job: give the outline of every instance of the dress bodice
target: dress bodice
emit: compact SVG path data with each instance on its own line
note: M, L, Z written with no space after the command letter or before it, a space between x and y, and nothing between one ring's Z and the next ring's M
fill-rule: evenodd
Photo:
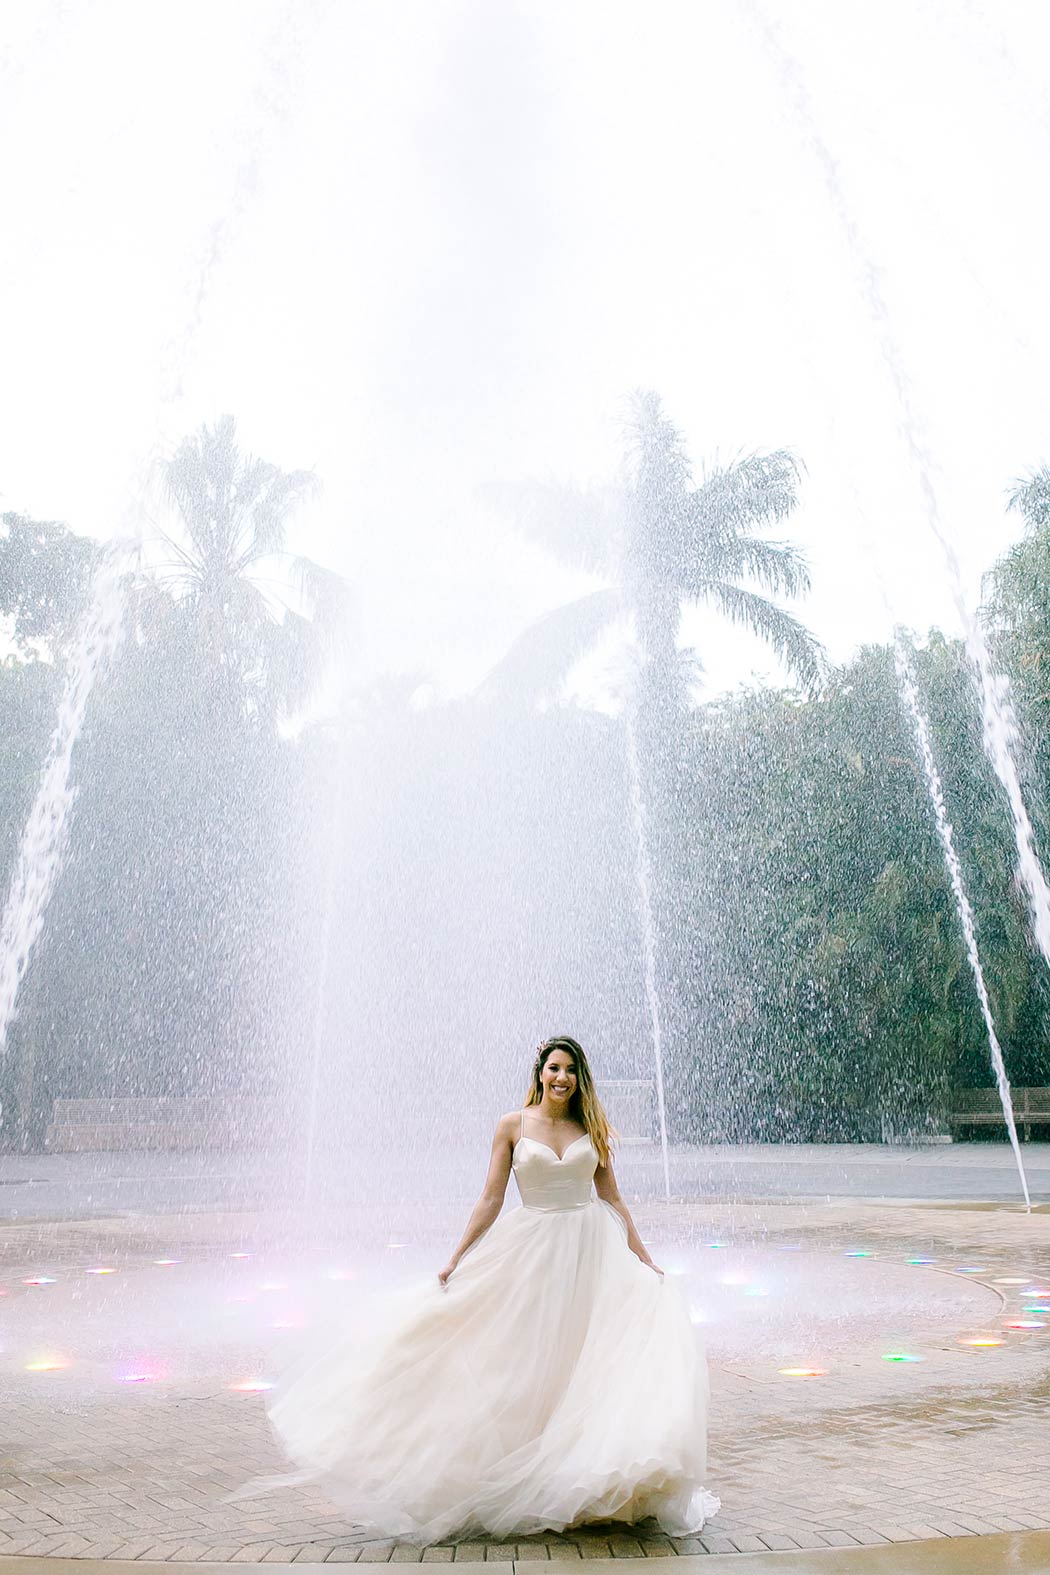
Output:
M584 1134L567 1147L560 1159L550 1146L523 1135L515 1145L512 1164L523 1206L548 1211L583 1208L591 1201L593 1176L597 1167L597 1156L589 1136Z

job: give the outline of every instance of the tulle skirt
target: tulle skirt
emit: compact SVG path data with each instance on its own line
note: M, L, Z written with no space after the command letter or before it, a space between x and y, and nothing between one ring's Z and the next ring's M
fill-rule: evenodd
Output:
M464 1258L444 1289L434 1277L375 1302L370 1330L349 1332L334 1348L312 1355L276 1387L269 1414L287 1455L358 1523L380 1536L423 1542L473 1534L522 1535L598 1521L636 1522L652 1516L672 1536L696 1531L719 1504L704 1488L707 1391L706 1363L683 1296L673 1280L659 1277L628 1249L623 1221L607 1204L595 1199L583 1208L547 1211L522 1207L502 1216Z

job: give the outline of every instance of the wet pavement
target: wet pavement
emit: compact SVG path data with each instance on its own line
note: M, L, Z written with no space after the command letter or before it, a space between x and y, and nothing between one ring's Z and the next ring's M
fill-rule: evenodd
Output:
M1050 1529L1046 1410L1050 1392L1050 1213L968 1202L901 1203L876 1198L638 1203L636 1215L660 1262L681 1276L708 1344L712 1371L710 1483L724 1508L697 1538L671 1540L650 1529L593 1528L564 1536L419 1548L371 1542L315 1490L289 1489L230 1504L229 1495L249 1478L281 1468L265 1422L263 1389L286 1349L340 1317L340 1306L372 1281L432 1267L460 1219L458 1202L423 1205L404 1195L380 1212L368 1202L298 1211L184 1212L8 1225L3 1231L0 1384L8 1444L0 1465L0 1554L69 1556L82 1560L531 1562L654 1556L733 1558L740 1568L974 1570L1043 1567L980 1560L1020 1557L1025 1533ZM795 1550L794 1565L770 1562Z
M1012 1155L1006 1143L969 1142L908 1147L892 1145L760 1145L672 1149L670 1164L673 1194L682 1198L841 1197L1014 1201L1021 1195ZM288 1155L134 1153L26 1155L0 1154L0 1220L17 1221L104 1218L125 1214L231 1209L264 1210L282 1206L306 1187L300 1160ZM322 1175L319 1185L331 1197L358 1198L365 1192L422 1201L436 1189L451 1200L472 1201L481 1185L485 1147L467 1147L459 1154L447 1145L407 1172L390 1144L370 1154L359 1149ZM617 1161L624 1193L655 1200L663 1193L662 1165L657 1149L629 1146ZM1050 1205L1050 1143L1023 1145L1032 1199Z

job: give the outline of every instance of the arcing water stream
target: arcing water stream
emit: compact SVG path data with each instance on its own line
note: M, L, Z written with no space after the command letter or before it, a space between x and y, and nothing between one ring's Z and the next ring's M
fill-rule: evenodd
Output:
M0 1056L4 1051L19 992L61 865L75 791L70 784L72 757L95 682L120 643L124 616L124 600L118 556L108 549L92 583L87 607L77 628L51 744L35 798L20 840L11 884L0 925ZM140 479L128 512L132 534L141 532L142 500L151 475L165 455L164 412L170 413L181 394L182 377L202 321L203 306L233 229L258 187L259 163L269 135L284 122L293 99L294 70L301 65L305 40L318 22L318 7L311 6L305 22L294 10L284 10L266 47L263 74L266 91L257 98L264 121L248 126L244 147L238 149L227 208L206 231L202 260L194 261L187 314L169 344L160 373L160 394L157 427L149 453L135 469Z
M912 722L957 910L964 935L967 953L987 1033L994 1072L1027 1211L1032 1207L1013 1111L1011 1091L997 1034L977 944L974 915L966 890L943 795L941 783L933 755L927 722L920 703L910 651L903 632L897 629L894 640L895 664L899 688Z
M991 1062L1026 1206L1030 1213L1030 1196L1014 1118L1011 1089L989 999L977 942L975 918L966 888L945 803L940 777L934 758L928 720L919 695L911 645L905 629L895 625L893 639L895 671L899 696L910 718L931 805L987 1035ZM888 619L893 622L891 600L870 530L864 528L861 540ZM858 519L866 525L864 508L854 489L854 502Z
M646 817L638 750L633 695L625 708L624 722L630 798L635 840L635 875L638 889L646 1000L651 1032L665 1196L671 1198L663 1055L662 1026L656 972L656 936L651 894L651 872L646 829Z
M329 797L328 857L324 875L312 1033L309 1056L303 1171L303 1203L308 1208L314 1203L315 1169L320 1112L322 1069L327 1038L331 953L336 901L337 872L342 866L345 849L344 823L341 802L333 784ZM337 732L335 784L348 780L348 726L341 706L337 713Z
M1018 877L1028 896L1035 941L1044 959L1050 964L1050 890L1034 845L1033 827L1024 801L1016 759L1019 730L1008 676L994 671L983 630L978 619L970 615L966 621L967 648L978 674L981 689L983 730L985 748L1007 796L1013 822L1018 856Z
M968 607L959 561L941 510L932 461L924 442L903 359L893 333L888 305L868 248L847 201L838 162L822 136L798 63L791 57L776 31L755 9L753 15L778 69L797 123L818 164L834 212L842 229L898 409L901 435L919 485L927 522L943 553L951 591L977 681L985 747L1008 801L1018 857L1018 877L1029 899L1035 941L1042 956L1050 965L1050 887L1035 849L1031 821L1025 805L1014 753L1018 732L1008 677L995 672L979 620Z
M918 484L928 525L942 551L952 595L975 676L982 718L984 746L1007 800L1017 853L1017 876L1028 898L1035 943L1050 966L1050 889L1034 844L1033 830L1022 792L1015 756L1018 728L1007 676L995 672L980 621L967 604L961 568L941 510L931 457L927 452L903 360L893 332L888 304L870 253L847 199L839 164L823 136L800 67L757 4L747 6L753 22L776 67L797 126L815 158L834 213L842 230L898 410L900 432ZM971 955L990 1038L992 1057L1006 1124L1017 1147L1009 1085L983 987L974 943ZM949 870L958 902L961 897L970 920L963 919L969 949L973 940L972 913L960 883L956 890L958 865L952 848ZM927 773L939 828L947 823ZM1027 1202L1027 1192L1018 1149L1017 1157ZM916 698L912 715L921 720Z
M12 879L0 926L0 1051L2 1055L14 1014L19 988L43 924L44 916L61 864L75 790L71 783L72 755L95 683L116 650L123 632L124 604L120 566L115 555L106 553L94 577L89 604L78 625L69 658L56 724L38 788L18 846Z

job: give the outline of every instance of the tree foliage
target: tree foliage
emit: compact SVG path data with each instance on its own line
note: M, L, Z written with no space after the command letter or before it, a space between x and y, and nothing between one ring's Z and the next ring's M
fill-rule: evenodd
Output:
M694 482L682 440L653 400L638 403L631 484L568 500L555 488L529 492L530 530L608 572L606 587L523 635L482 698L416 707L416 679L374 684L334 723L291 743L277 722L327 636L287 621L258 580L308 482L240 455L231 423L205 430L179 450L172 476L171 548L164 573L129 586L130 637L92 703L74 761L77 792L67 861L26 980L2 1078L9 1096L18 1057L33 1057L36 1138L55 1096L219 1092L226 1096L299 1087L319 1046L327 1116L343 1130L371 1076L393 1088L406 1121L421 1078L447 1117L492 1086L514 1099L522 1051L549 1031L579 1032L606 1075L649 1075L633 818L621 722L560 702L541 710L491 700L557 690L567 662L629 601L659 681L641 720L674 1135L691 1138L872 1139L929 1132L943 1122L955 1087L992 1082L984 1030L911 728L897 692L891 650L876 645L800 689L753 688L692 706L676 635L682 598L701 597L798 651L799 679L814 677L815 646L778 602L805 590L807 570L790 542L770 536L794 508L798 472L787 454L755 455ZM962 646L931 631L915 660L1008 1070L1017 1083L1050 1083L1045 969L1031 947L1006 809L984 755L971 675ZM0 585L14 648L0 664L0 846L9 865L53 724L63 650L90 574L92 547L59 526L8 515L0 542ZM1050 479L1038 472L1017 493L1027 532L988 577L988 635L1014 683L1025 743L1026 790L1045 852L1050 779ZM345 589L330 583L326 611L345 607Z
M491 489L493 498L540 546L606 579L609 589L587 595L545 616L524 633L487 680L485 693L512 699L556 692L576 660L618 616L631 615L654 694L668 697L677 692L679 671L676 653L683 604L708 605L728 619L761 636L803 687L813 687L822 669L822 648L801 622L779 604L778 597L795 598L809 589L808 569L796 546L761 534L786 519L797 505L798 464L787 451L743 456L727 466L712 468L696 485L682 433L669 420L656 393L641 390L632 397L626 429L625 478L622 484L590 491L548 484Z
M317 489L317 477L305 470L285 472L240 450L234 418L226 416L185 439L165 467L164 484L174 517L160 538L165 558L149 580L169 592L196 647L199 685L210 685L217 703L260 710L271 717L300 703L346 637L350 597L344 580L313 560L287 551L288 528L295 513Z
M30 653L35 643L53 647L62 643L80 610L94 556L94 544L54 522L39 521L9 511L0 516L0 616L7 619L12 638L24 656Z

